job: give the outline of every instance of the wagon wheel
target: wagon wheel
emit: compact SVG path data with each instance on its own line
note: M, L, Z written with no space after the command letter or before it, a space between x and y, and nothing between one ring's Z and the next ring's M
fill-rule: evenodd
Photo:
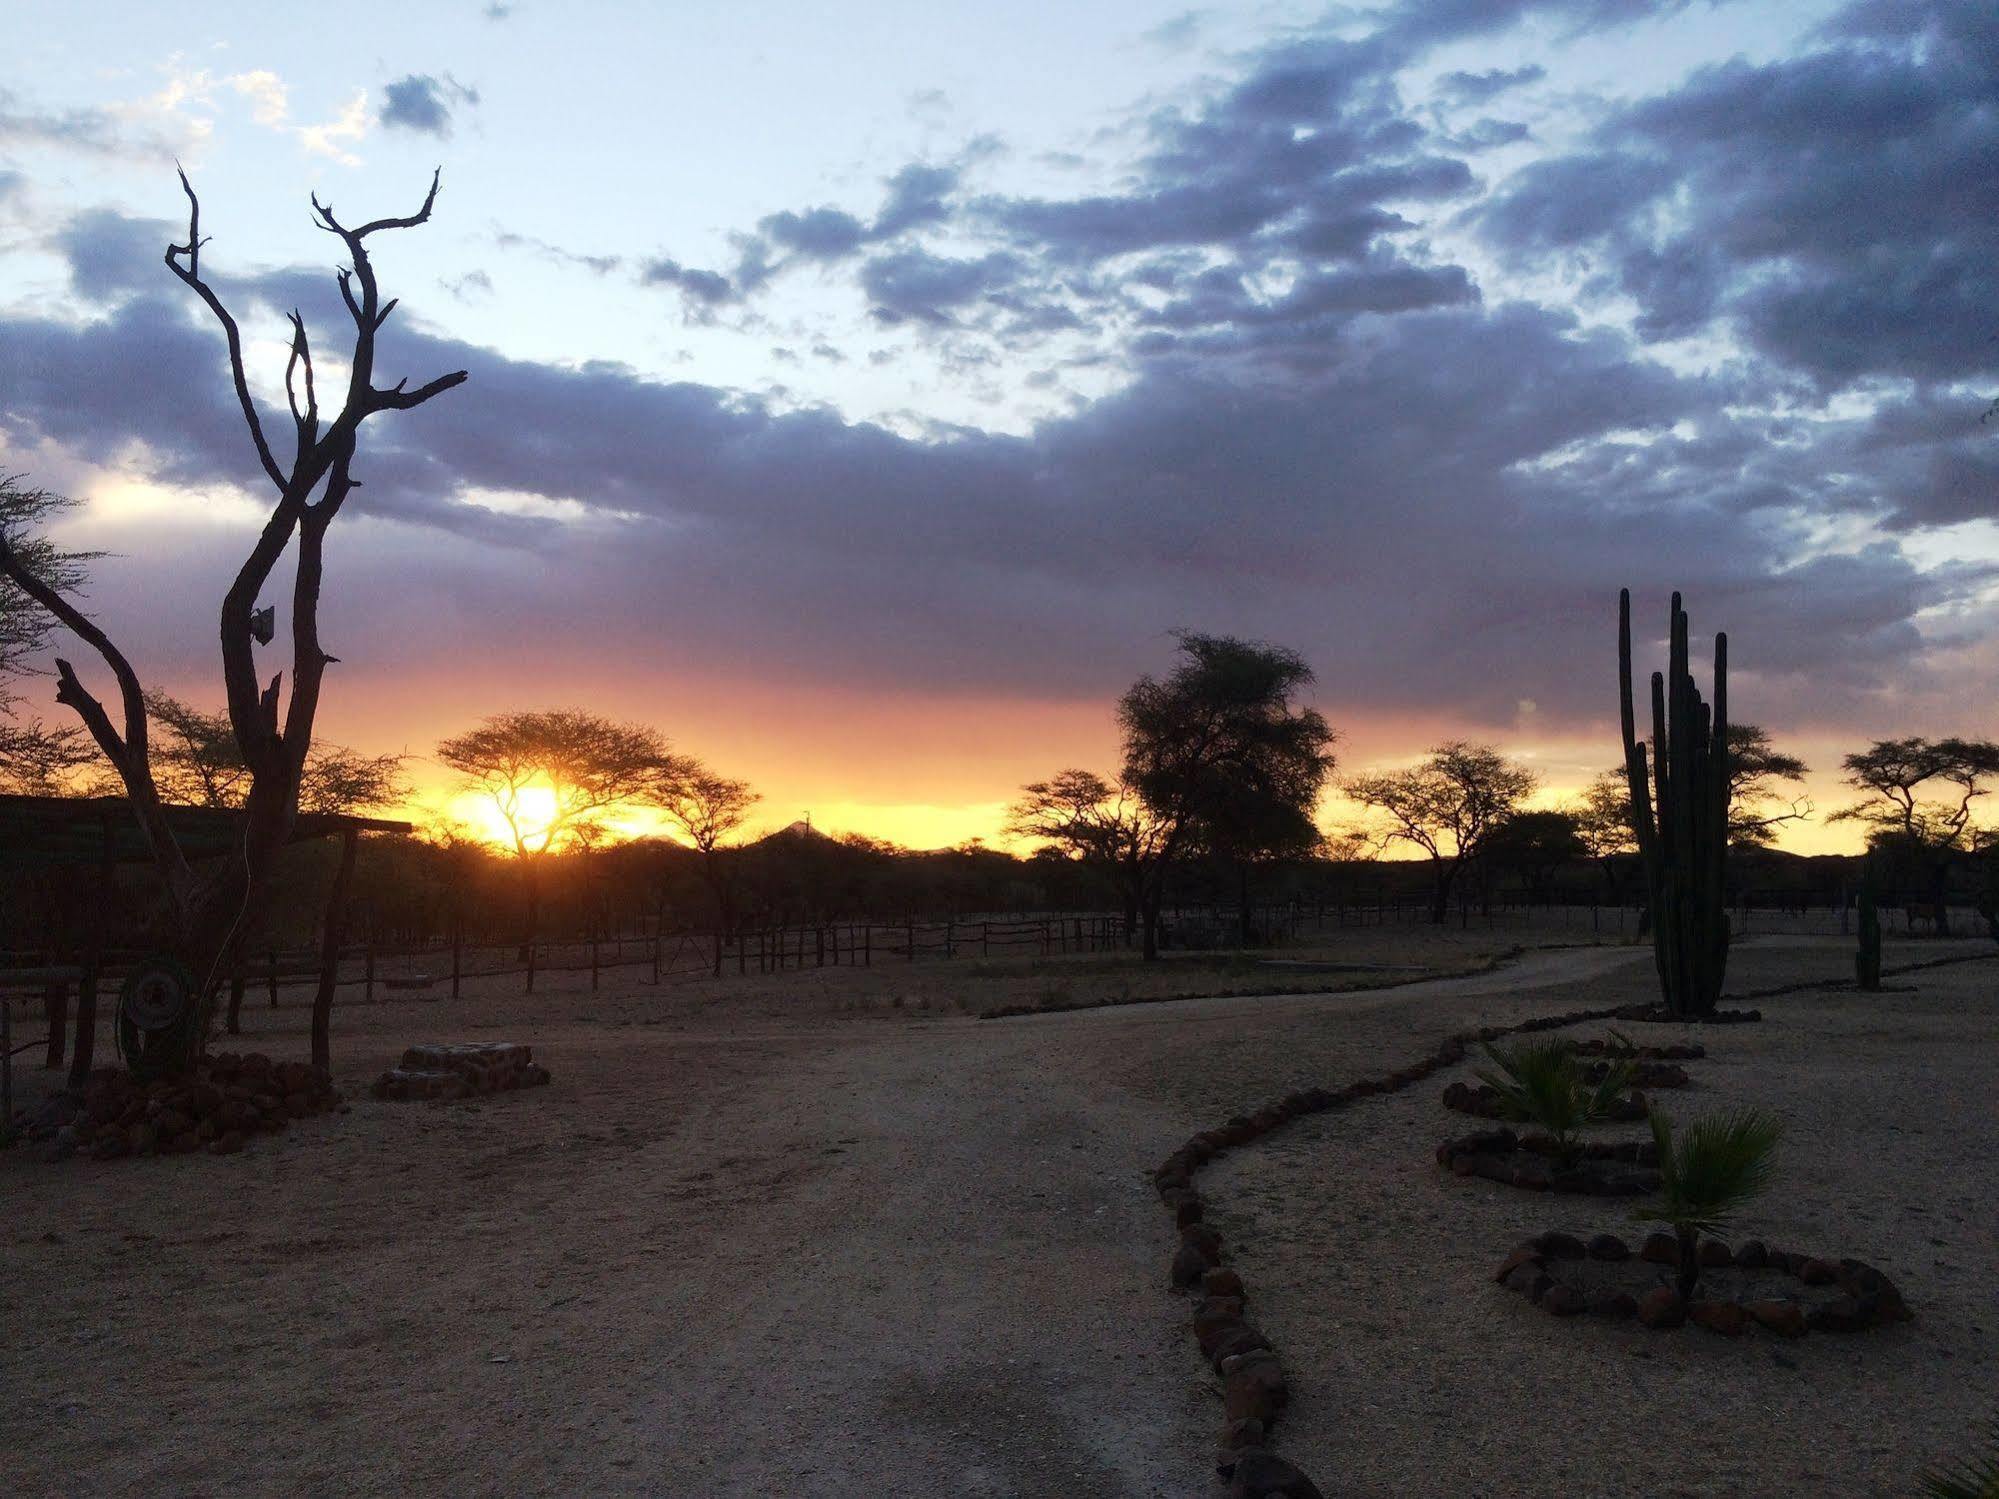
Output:
M196 1028L195 980L184 964L169 956L156 956L139 963L122 986L117 1014L117 1037L120 1055L135 1077L162 1076L181 1070L191 1060Z

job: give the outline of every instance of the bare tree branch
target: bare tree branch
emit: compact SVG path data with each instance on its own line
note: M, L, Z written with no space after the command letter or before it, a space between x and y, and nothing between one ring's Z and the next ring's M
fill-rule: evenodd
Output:
M248 385L243 358L240 332L235 320L212 289L201 279L198 268L200 247L198 199L184 171L177 167L177 173L190 205L188 239L185 245L169 246L164 261L175 276L194 290L222 325L225 332L233 382L241 409L264 471L281 490L286 486L286 476L275 460L264 433L260 416ZM179 262L185 256L186 266Z

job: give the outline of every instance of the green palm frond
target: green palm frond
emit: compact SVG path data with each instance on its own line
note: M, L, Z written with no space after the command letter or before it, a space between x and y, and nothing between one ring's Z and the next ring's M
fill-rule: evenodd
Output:
M1565 1155L1573 1153L1575 1132L1605 1115L1629 1087L1632 1071L1628 1064L1611 1063L1600 1083L1589 1084L1569 1042L1562 1040L1519 1043L1503 1052L1488 1044L1484 1049L1491 1066L1474 1074L1496 1092L1500 1116L1508 1121L1538 1125L1556 1140Z
M1777 1118L1754 1108L1707 1114L1695 1120L1676 1136L1671 1120L1654 1109L1648 1117L1658 1150L1661 1181L1658 1207L1639 1209L1638 1218L1669 1223L1683 1231L1714 1233L1739 1209L1766 1189L1774 1168L1775 1151L1783 1129Z
M1990 1430L1991 1450L1982 1457L1969 1460L1952 1468L1931 1470L1922 1477L1923 1491L1928 1499L1999 1499L1999 1420L1995 1420Z

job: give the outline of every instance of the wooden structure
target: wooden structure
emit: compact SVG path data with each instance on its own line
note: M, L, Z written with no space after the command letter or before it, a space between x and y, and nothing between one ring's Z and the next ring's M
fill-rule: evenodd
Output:
M125 798L76 798L0 795L0 877L63 867L95 870L100 906L108 908L114 869L121 864L152 865L152 855L138 818ZM46 1066L59 1067L68 1051L71 1085L81 1087L94 1061L98 990L105 973L105 944L101 921L91 924L75 961L14 968L0 966L0 1126L12 1118L12 1055L40 1042L15 1043L8 991L41 990L48 1025ZM236 809L170 805L164 809L167 824L190 861L225 856L241 846L245 815ZM409 822L331 813L300 813L295 821L291 843L338 835L350 846L361 832L405 834L413 830ZM75 992L74 1047L67 1045L71 990Z

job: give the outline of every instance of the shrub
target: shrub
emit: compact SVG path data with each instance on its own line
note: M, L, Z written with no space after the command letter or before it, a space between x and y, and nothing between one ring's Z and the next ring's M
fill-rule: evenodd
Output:
M1629 1087L1632 1070L1628 1063L1610 1062L1601 1081L1589 1083L1569 1041L1562 1040L1519 1043L1503 1052L1488 1044L1483 1050L1494 1067L1475 1074L1496 1092L1501 1117L1509 1121L1536 1124L1554 1139L1559 1161L1571 1166L1580 1152L1579 1130L1604 1116Z
M1658 1153L1661 1182L1659 1206L1639 1209L1638 1218L1670 1224L1679 1240L1678 1291L1683 1299L1690 1298L1698 1279L1697 1241L1701 1233L1714 1233L1768 1185L1783 1127L1775 1117L1756 1109L1743 1109L1701 1116L1676 1136L1671 1120L1654 1109L1649 1118Z

